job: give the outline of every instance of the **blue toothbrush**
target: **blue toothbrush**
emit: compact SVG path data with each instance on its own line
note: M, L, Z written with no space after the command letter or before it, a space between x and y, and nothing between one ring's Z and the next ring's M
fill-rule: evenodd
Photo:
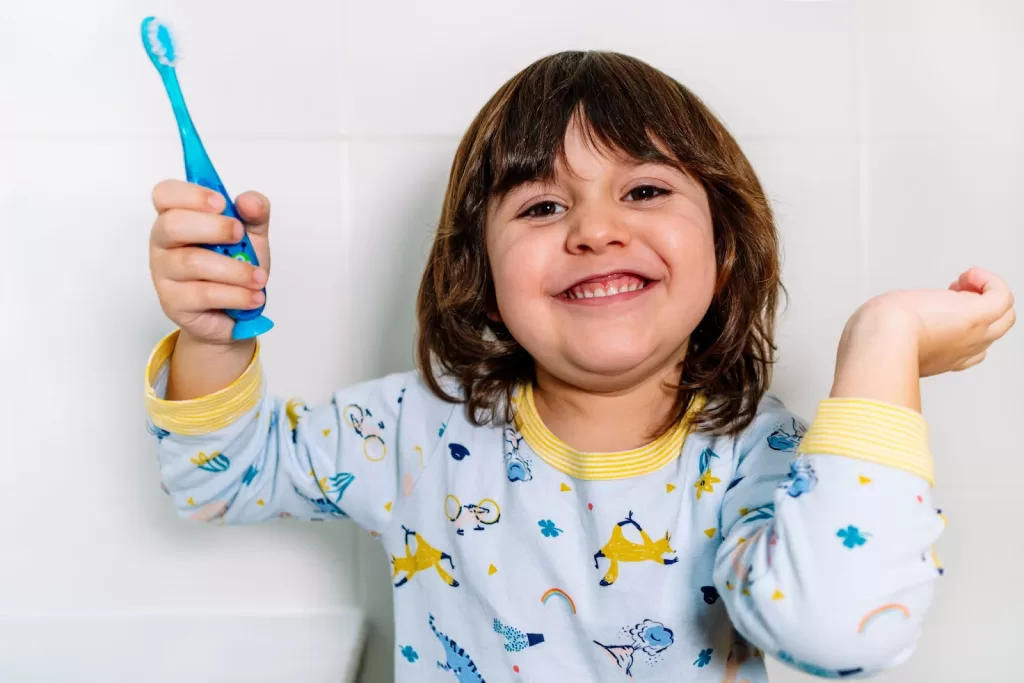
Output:
M220 193L225 198L225 208L222 214L241 220L201 141L189 114L176 76L175 65L177 57L170 29L154 17L147 17L141 23L141 33L143 44L150 59L160 75L171 103L178 127L183 149L187 181L200 185ZM231 336L237 340L252 338L269 331L273 326L273 322L262 314L266 303L256 308L247 310L226 309L225 313L236 321ZM199 245L221 254L259 266L257 256L248 238L245 234L241 241L233 245Z

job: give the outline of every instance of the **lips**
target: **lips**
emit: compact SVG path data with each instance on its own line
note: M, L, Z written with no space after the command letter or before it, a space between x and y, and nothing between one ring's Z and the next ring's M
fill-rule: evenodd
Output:
M640 290L649 285L651 280L635 272L625 272L621 271L594 276L578 281L562 293L560 297L569 300L594 299L606 298L626 294Z

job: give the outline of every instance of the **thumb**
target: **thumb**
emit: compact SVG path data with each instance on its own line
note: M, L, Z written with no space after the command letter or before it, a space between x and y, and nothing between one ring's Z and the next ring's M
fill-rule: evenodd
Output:
M235 201L235 207L245 226L261 268L269 274L270 266L270 251L268 237L270 214L270 201L259 192L249 191L238 196Z
M269 227L270 217L270 202L263 194L253 191L248 191L238 196L235 201L235 207L246 226L247 231L253 235L266 235Z

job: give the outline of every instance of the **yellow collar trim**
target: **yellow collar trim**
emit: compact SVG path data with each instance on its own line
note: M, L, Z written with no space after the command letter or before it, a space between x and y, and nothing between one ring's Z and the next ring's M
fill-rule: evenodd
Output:
M703 408L703 400L699 398L693 404L684 419L675 427L645 446L625 451L603 453L578 451L554 435L541 420L535 404L532 384L524 384L519 389L514 400L516 426L525 440L539 457L554 468L576 479L587 480L610 480L641 476L659 469L680 456L684 442L690 430L691 419Z

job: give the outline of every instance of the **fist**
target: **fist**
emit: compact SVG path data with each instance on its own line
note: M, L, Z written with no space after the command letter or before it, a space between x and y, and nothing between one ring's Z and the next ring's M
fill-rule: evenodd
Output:
M919 377L966 369L983 361L988 347L1007 333L1015 322L1014 297L1008 286L998 277L980 268L972 268L964 273L945 290L910 290L889 292L868 301L856 315L865 316L879 316L888 322L887 329L894 330L893 324L911 336L918 347Z
M230 344L234 322L222 309L251 309L263 303L262 289L268 281L270 262L268 235L270 205L265 196L249 191L236 198L235 207L246 224L221 214L225 207L225 199L218 193L198 185L176 180L164 180L153 189L153 203L158 215L152 227L149 252L151 277L163 311L182 331L199 341L214 344ZM241 240L246 231L261 265L257 268L250 264L199 246L199 244L234 244Z

